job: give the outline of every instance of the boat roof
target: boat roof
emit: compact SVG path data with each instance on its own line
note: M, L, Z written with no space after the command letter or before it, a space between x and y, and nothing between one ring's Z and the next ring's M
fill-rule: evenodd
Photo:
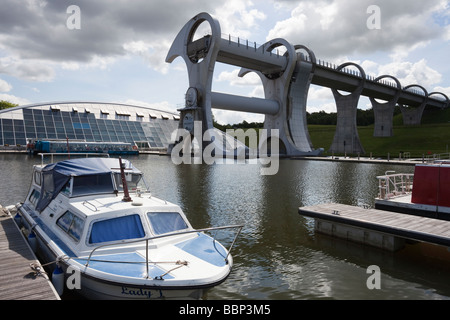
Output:
M73 176L78 176L102 174L120 171L119 159L115 158L99 158L80 158L62 161L47 165L43 168L43 172L50 173L57 173L60 175L68 177ZM127 160L122 158L122 162L125 166L126 172L137 173L142 173Z
M36 209L40 212L45 209L50 202L55 198L70 179L71 177L95 175L109 175L114 172L120 172L120 166L119 159L115 158L78 158L76 159L66 160L51 164L45 166L42 171L43 176L42 183L42 191ZM141 174L142 173L127 160L122 160L122 164L124 164L127 173Z

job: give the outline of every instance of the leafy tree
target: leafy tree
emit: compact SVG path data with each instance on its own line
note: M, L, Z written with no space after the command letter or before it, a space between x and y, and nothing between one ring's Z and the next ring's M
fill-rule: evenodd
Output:
M15 104L4 100L0 100L0 110L4 109L11 108L18 106L18 104Z

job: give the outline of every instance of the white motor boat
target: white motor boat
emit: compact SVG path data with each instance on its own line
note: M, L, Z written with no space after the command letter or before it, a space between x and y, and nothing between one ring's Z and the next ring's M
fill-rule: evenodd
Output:
M142 188L143 174L128 161L115 158L79 158L46 165L34 165L30 190L23 204L18 205L18 218L31 246L43 263L51 268L54 286L59 291L74 289L88 299L140 299L201 298L205 289L215 286L226 280L232 270L233 262L230 252L243 226L228 226L194 230L179 206L152 196L146 187ZM227 249L216 240L217 232L228 229L226 236L231 245Z

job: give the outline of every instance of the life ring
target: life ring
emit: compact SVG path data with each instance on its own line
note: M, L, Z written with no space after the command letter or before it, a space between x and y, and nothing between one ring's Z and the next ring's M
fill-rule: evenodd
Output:
M133 146L132 147L133 150L137 150L139 148L135 145Z

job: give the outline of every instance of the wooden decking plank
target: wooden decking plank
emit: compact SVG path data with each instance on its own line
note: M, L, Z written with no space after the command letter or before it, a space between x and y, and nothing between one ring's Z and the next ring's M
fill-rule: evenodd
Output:
M424 224L423 226L424 228L428 228L432 226L435 233L446 234L448 234L450 237L450 226L446 224L438 224L434 225Z
M0 300L14 300L18 299L33 300L57 300L59 299L47 276L39 275L34 277L34 273L30 266L31 263L39 263L31 250L11 216L1 216L0 222Z

